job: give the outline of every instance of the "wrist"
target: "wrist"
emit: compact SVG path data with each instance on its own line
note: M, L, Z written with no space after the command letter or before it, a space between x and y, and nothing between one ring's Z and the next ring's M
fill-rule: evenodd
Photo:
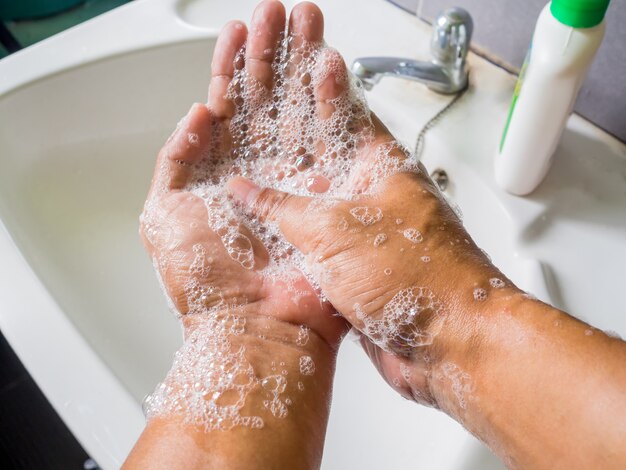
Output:
M498 383L502 384L517 374L516 361L524 352L536 347L542 329L551 327L562 320L562 313L534 299L513 285L509 285L489 292L486 300L476 303L469 301L459 304L451 311L444 328L428 352L427 388L431 395L433 404L463 424L471 431L480 435L488 415L485 403L480 404L480 397L485 395L487 388L491 391L499 386L489 378L498 376Z
M233 309L214 313L209 316L189 316L183 319L185 342L176 355L172 368L165 379L146 402L147 417L179 416L187 424L193 425L207 432L242 427L260 428L274 420L281 420L290 415L291 410L298 408L310 409L316 406L301 406L305 402L315 402L329 394L334 367L335 351L318 335L306 327L280 321L270 317Z
M510 333L514 328L513 323L520 323L513 313L529 311L529 306L537 303L516 287L488 262L473 262L468 263L458 263L453 271L449 271L445 286L433 285L433 291L443 304L445 320L437 332L432 332L433 339L432 344L414 349L409 360L402 367L406 394L417 401L442 410L464 423L472 401L476 399L475 391L477 380L482 377L488 361L498 360L504 342L512 342Z

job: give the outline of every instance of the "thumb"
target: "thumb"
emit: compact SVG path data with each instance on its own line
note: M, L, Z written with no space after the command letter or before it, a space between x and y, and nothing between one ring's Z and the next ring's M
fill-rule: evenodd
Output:
M298 196L269 188L261 188L249 179L238 176L228 181L228 188L235 199L243 203L256 218L277 223L287 240L297 248L306 253L307 227L302 222L302 215L311 201L309 197Z

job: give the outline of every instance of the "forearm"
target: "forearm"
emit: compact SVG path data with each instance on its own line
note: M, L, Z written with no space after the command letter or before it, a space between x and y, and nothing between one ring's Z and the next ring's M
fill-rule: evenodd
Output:
M125 468L243 468L285 468L304 469L319 468L329 410L331 387L335 364L335 353L324 340L311 331L307 332L308 340L303 340L302 329L295 325L260 316L246 319L245 333L229 337L229 353L244 350L245 360L252 368L244 372L240 369L234 383L247 384L244 390L235 391L208 385L202 393L208 394L222 393L212 406L198 410L199 404L192 399L184 400L176 410L161 399L161 410L153 409L146 428L125 464ZM190 388L197 379L193 371L188 378L172 377L171 371L165 384L176 383L180 389L188 379ZM181 402L181 394L177 393L176 398ZM215 350L206 353L215 356Z
M512 287L489 293L491 297L478 308L473 304L468 305L464 314L451 318L433 355L429 384L437 405L457 419L487 444L512 468L623 468L626 461L626 342L610 337L558 310L530 298Z
M326 296L353 326L360 331L363 347L385 379L403 396L443 409L486 443L513 468L565 468L624 467L626 463L625 421L626 411L626 347L622 341L611 338L560 311L532 299L505 278L474 243L432 182L422 173L401 173L388 177L373 195L338 202L330 208L315 208L321 212L304 226L300 222L302 212L310 210L312 200L258 187L249 182L233 179L232 192L259 217L277 221L288 239L304 253Z

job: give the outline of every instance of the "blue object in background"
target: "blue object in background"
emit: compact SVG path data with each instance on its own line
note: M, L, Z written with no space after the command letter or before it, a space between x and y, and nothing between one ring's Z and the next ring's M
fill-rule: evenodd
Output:
M10 54L69 28L124 4L130 0L0 0L0 59Z
M4 21L11 20L17 20L37 18L48 16L58 13L76 6L84 2L86 0L0 0L0 19Z

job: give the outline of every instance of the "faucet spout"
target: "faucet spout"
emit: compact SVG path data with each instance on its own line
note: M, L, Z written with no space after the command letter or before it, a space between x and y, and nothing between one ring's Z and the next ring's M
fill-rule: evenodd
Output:
M423 83L432 89L441 93L452 93L459 91L457 85L444 68L434 62L410 60L410 59L391 57L366 57L355 60L352 67L352 71L362 82L365 89L370 91L384 76L393 76L407 79Z
M431 45L432 61L418 61L410 59L393 57L366 57L355 60L352 67L352 71L361 81L366 89L371 90L384 76L393 76L421 82L435 92L447 94L457 93L466 88L468 81L468 73L466 59L470 44L473 30L473 22L469 13L461 8L455 7L446 10L438 15L433 24L433 31L431 39Z

